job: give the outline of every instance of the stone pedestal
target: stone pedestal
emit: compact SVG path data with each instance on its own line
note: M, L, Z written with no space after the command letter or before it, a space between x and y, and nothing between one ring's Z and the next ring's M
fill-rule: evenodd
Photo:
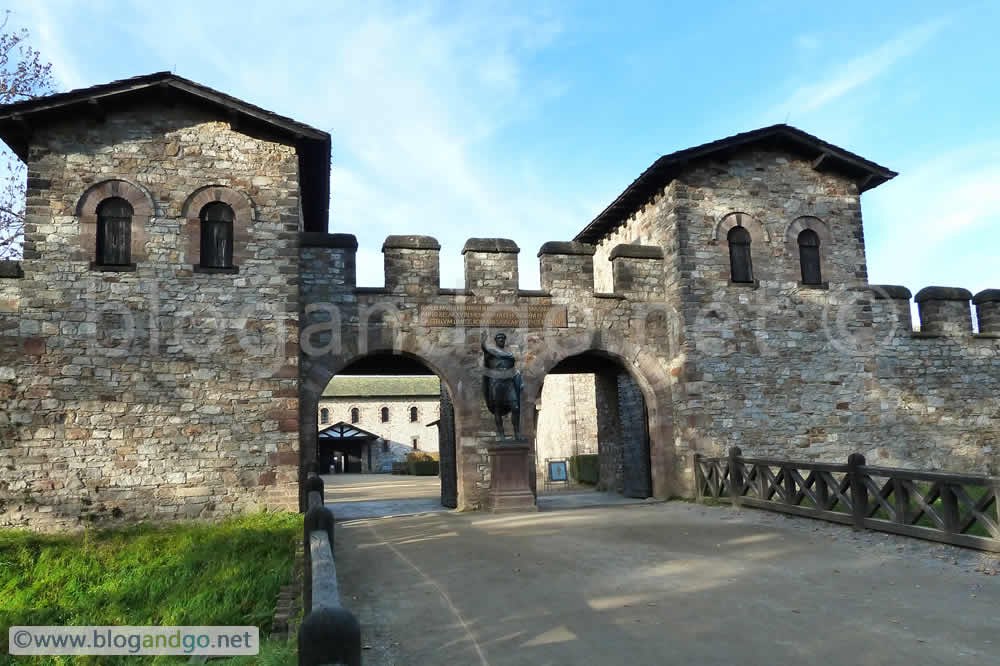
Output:
M494 513L512 512L537 511L536 499L531 487L531 474L532 460L530 443L525 440L498 441L488 447L491 469L491 481L488 496L489 510Z

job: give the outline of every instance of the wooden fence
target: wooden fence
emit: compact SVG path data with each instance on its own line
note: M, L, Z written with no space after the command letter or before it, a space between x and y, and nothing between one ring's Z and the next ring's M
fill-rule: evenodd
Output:
M857 528L882 531L1000 553L1000 478L869 466L861 453L850 454L846 465L759 458L744 458L740 449L734 446L727 457L710 458L695 454L696 493L699 501L709 498L730 502L735 506L745 506L852 525Z
M341 605L333 552L334 536L334 515L324 504L322 479L314 472L307 477L308 507L304 520L304 607L308 612L298 631L298 666L318 666L326 664L344 664L348 666L361 666L361 635L359 622L353 614Z

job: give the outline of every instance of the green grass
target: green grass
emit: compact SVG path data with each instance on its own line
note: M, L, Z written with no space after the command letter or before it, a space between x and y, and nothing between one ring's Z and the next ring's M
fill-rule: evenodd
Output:
M44 535L18 530L0 532L0 663L90 664L183 663L187 657L20 657L16 663L8 653L8 627L12 625L257 625L263 640L268 634L280 586L291 581L295 547L302 534L302 516L289 513L258 513L215 523L173 523L155 528L145 524L116 530L92 530L72 535ZM294 663L294 648L268 641L259 656L211 663L252 664Z

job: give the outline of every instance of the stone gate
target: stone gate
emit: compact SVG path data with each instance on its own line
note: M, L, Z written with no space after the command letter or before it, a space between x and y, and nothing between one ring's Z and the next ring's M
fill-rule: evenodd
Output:
M490 481L485 452L494 430L481 398L481 337L498 329L508 334L524 378L522 429L534 435L534 407L549 372L595 372L598 399L626 425L600 436L621 441L647 437L650 490L657 498L691 493L693 453L716 454L736 444L747 454L837 461L858 450L879 464L996 473L1000 421L1000 291L933 287L918 291L919 331L910 322L908 289L868 284L860 201L863 192L897 175L888 169L785 124L768 127L663 156L570 241L545 243L539 250L541 290L523 290L518 282L518 246L512 239L472 238L464 245L465 288L440 288L438 242L429 236L391 236L384 241L385 283L380 289L356 286L356 237L328 231L330 136L323 132L166 72L0 107L0 137L29 165L23 261L0 263L0 523L46 529L156 517L210 517L262 507L299 509L299 482L316 453L317 400L330 377L351 368L419 364L440 376L454 433L455 502L462 509L482 508ZM361 221L334 219L331 228L350 233ZM101 251L116 238L116 255Z

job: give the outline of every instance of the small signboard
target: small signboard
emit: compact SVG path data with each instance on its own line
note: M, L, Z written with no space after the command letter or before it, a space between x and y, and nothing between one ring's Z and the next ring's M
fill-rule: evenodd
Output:
M548 465L549 471L549 482L568 482L568 476L567 463L564 459L560 461L549 461Z

